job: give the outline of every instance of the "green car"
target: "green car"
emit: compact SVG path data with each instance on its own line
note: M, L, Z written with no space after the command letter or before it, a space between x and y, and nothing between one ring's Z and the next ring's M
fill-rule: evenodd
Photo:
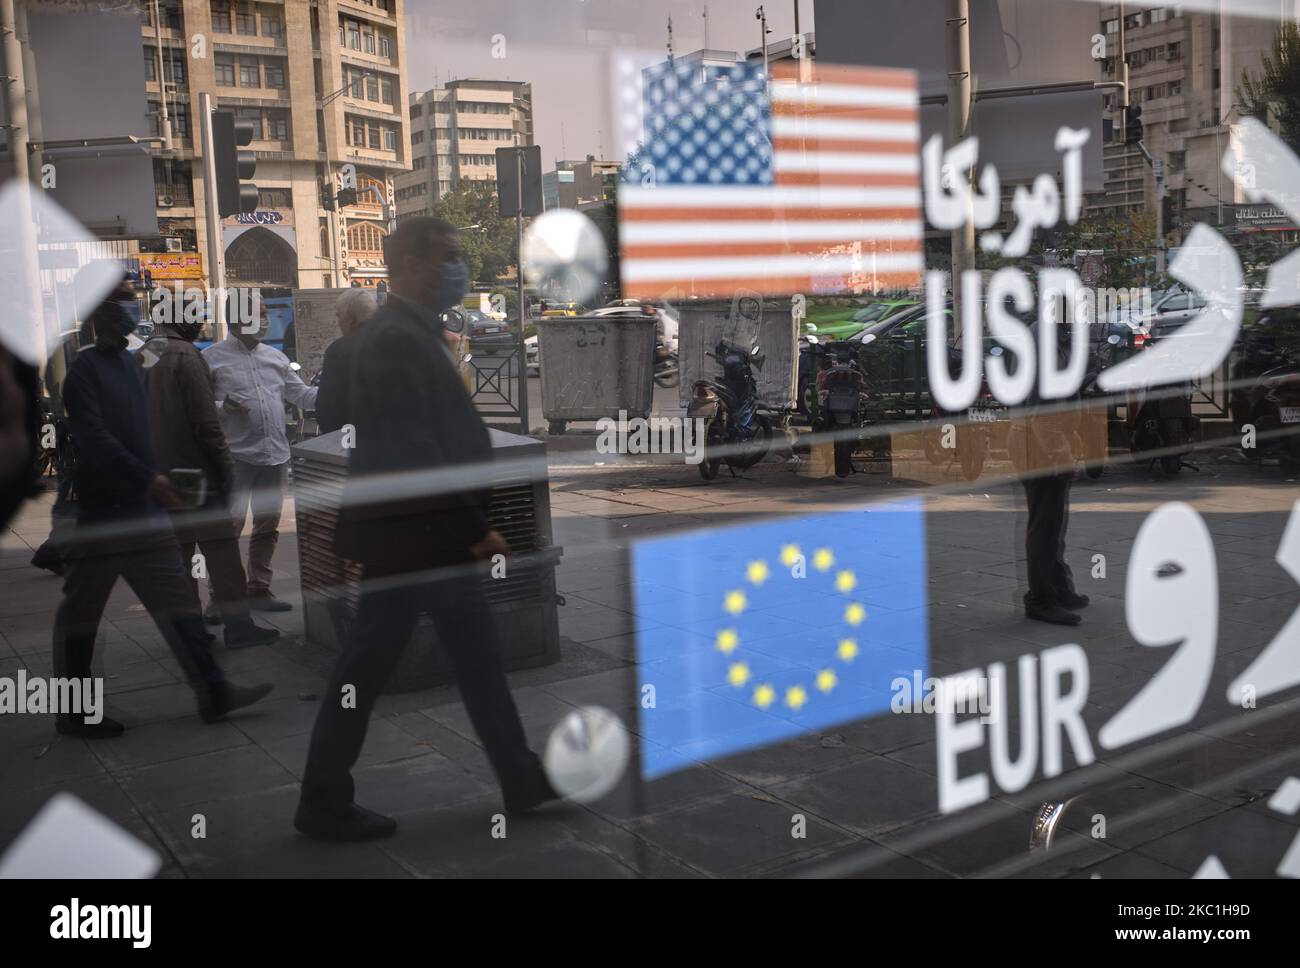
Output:
M833 318L816 321L805 319L801 327L801 336L816 334L821 341L841 340L849 338L869 326L887 319L903 309L917 305L917 299L888 299L875 302L856 310L847 318Z

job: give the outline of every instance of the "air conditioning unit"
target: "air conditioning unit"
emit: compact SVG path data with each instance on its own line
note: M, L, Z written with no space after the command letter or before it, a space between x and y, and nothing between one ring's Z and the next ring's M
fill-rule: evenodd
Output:
M168 194L162 194L157 196L157 206L161 208L169 208L175 206L174 198Z
M182 239L178 237L165 237L166 252L182 252L183 248Z

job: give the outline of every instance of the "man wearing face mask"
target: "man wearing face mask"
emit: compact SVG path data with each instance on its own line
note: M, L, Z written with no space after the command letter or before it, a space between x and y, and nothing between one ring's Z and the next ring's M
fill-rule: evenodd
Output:
M284 611L293 607L271 594L272 558L276 546L290 449L286 432L285 401L305 410L315 409L318 390L303 383L284 354L263 342L269 323L264 306L257 300L258 316L256 320L232 321L229 335L201 353L212 372L215 397L221 411L221 423L233 460L231 510L237 532L242 532L251 505L253 522L247 569L247 591L249 608L262 611Z
M233 463L214 400L211 372L193 343L203 324L174 318L160 324L145 348L149 409L155 447L161 466L170 469L187 468L201 471L206 491L200 506L172 509L171 516L184 561L193 562L196 546L201 550L206 571L214 588L214 601L224 620L225 645L231 649L272 643L280 636L277 630L257 626L251 619L246 600L246 578L239 551L238 536L228 511L233 482ZM159 304L170 316L180 317L178 301Z
M440 219L419 216L400 222L383 246L391 287L387 301L361 332L354 358L349 415L357 430L336 543L338 554L363 565L362 593L350 640L325 692L311 740L295 827L309 836L331 840L361 840L392 836L396 822L355 804L351 770L362 748L372 707L401 657L420 612L430 613L440 643L454 660L463 701L500 782L507 812L520 814L556 797L536 756L530 751L505 676L492 612L483 594L480 562L510 551L506 541L488 523L485 494L428 479L437 472L458 468L462 479L481 480L492 455L488 432L468 395L443 336L441 313L459 304L468 288L468 272L455 228ZM347 686L354 690L355 706L338 701Z
M268 684L247 688L228 682L213 658L198 603L165 509L178 504L178 493L157 466L151 438L148 403L141 364L127 352L127 337L136 326L133 293L124 280L99 304L87 292L89 275L77 279L79 314L94 326L95 346L77 355L64 384L64 400L78 450L74 481L79 496L77 526L67 557L63 598L56 615L54 631L54 675L85 680L90 677L95 639L100 619L118 577L124 578L160 628L196 694L201 715L208 722L263 698L273 688ZM123 733L122 725L106 717L93 722L80 715L63 714L57 719L58 732L88 738L114 737Z

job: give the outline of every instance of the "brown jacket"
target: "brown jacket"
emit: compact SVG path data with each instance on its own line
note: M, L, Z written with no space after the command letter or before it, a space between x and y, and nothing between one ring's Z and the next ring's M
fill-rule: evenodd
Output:
M210 494L229 495L232 486L233 464L218 414L210 369L195 346L165 326L160 328L139 353L146 367L150 423L158 465L164 473L176 468L199 468L205 473Z

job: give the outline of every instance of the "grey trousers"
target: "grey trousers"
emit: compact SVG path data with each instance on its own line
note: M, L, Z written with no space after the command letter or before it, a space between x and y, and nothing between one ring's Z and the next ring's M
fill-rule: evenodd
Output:
M231 512L237 535L242 533L251 506L252 522L247 573L247 591L250 596L265 594L269 591L272 574L271 563L278 539L278 528L282 511L287 468L287 463L267 466L250 464L235 460L231 501Z

